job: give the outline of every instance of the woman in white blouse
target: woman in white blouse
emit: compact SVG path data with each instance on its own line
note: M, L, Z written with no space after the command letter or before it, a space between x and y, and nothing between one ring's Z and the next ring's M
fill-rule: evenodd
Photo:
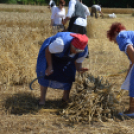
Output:
M61 28L61 32L64 28L63 23L62 24L64 17L65 19L65 7L64 9L65 1L64 0L60 0L59 2L59 6L57 8L56 6L52 13L51 18L51 26L53 26L53 27L52 31L57 33L58 32L59 32Z

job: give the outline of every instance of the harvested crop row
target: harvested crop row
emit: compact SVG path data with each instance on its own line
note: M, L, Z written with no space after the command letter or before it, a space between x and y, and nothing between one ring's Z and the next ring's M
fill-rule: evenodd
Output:
M103 79L98 77L96 78L90 74L86 73L82 74L77 75L76 80L77 84L76 85L76 96L75 94L72 98L72 102L68 104L67 108L60 112L61 115L71 122L82 122L101 121L106 121L113 120L115 113L119 112L119 104L121 100L121 96L126 92L122 91L117 93L120 95L115 94L113 89L113 85L110 85L107 81L105 82L104 83Z

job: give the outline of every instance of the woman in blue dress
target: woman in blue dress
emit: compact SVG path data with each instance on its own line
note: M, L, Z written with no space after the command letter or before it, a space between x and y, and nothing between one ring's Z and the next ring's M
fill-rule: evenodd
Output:
M127 75L125 80L121 87L121 89L124 89L129 90L130 101L129 105L130 105L128 110L127 110L123 113L126 114L128 116L134 116L134 66L133 68L134 64L134 31L126 31L125 25L124 27L121 23L119 23L117 22L112 24L109 31L107 31L107 36L111 42L112 41L113 41L118 44L120 51L126 52L125 53L128 57L128 58L130 61L130 63Z
M56 89L60 89L64 90L62 100L66 102L67 101L69 101L69 95L72 84L75 80L75 76L76 70L81 72L89 70L86 68L82 68L82 63L84 59L87 55L88 53L88 49L87 45L88 41L88 37L85 35L78 34L67 32L60 32L55 35L45 40L40 50L38 55L36 73L37 71L37 77L45 76L43 78L39 78L38 81L39 85L40 83L41 94L40 98L39 105L44 105L45 103L45 99L47 88L48 87L54 88Z

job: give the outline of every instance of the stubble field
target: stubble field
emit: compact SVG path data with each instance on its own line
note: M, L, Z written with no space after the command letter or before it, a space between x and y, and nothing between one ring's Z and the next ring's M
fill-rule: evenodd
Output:
M36 81L33 85L34 90L32 92L29 88L29 83L37 76L35 71L37 58L39 50L44 40L52 35L50 24L50 18L51 14L48 8L43 6L22 6L0 5L0 119L0 133L13 134L11 133L19 134L23 133L30 134L48 134L46 133L59 134L65 133L68 134L113 134L127 134L125 133L133 134L134 120L129 118L122 118L117 115L113 121L101 122L81 123L83 122L75 123L71 123L65 120L61 115L57 115L53 110L59 109L57 105L60 103L62 96L62 90L48 89L45 110L40 109L37 105L37 101L40 95L39 85ZM89 58L84 60L83 66L88 67L91 74L95 77L101 76L109 81L109 83L114 84L113 91L114 89L115 93L120 91L120 87L122 82L124 81L128 66L129 66L129 62L124 54L120 52L117 45L108 41L106 37L106 32L111 24L116 21L117 22L122 22L126 26L127 30L134 30L134 19L131 15L130 9L126 9L123 13L125 12L129 14L119 14L120 10L119 11L116 19L96 19L89 17L88 19L87 34L89 38L88 47L89 45ZM127 91L122 97L120 102L118 106L124 109L128 108L129 99L128 101ZM75 93L75 83L74 85L69 96L73 96ZM131 12L133 12L132 8Z

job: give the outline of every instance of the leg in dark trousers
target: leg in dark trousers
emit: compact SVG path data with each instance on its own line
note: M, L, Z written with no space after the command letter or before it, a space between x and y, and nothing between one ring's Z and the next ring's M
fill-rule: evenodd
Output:
M94 14L93 10L93 7L91 7L91 17L93 17L93 12Z
M95 7L95 18L98 18L97 11Z
M91 17L93 17L94 12L96 15L96 9L93 5L91 8Z

